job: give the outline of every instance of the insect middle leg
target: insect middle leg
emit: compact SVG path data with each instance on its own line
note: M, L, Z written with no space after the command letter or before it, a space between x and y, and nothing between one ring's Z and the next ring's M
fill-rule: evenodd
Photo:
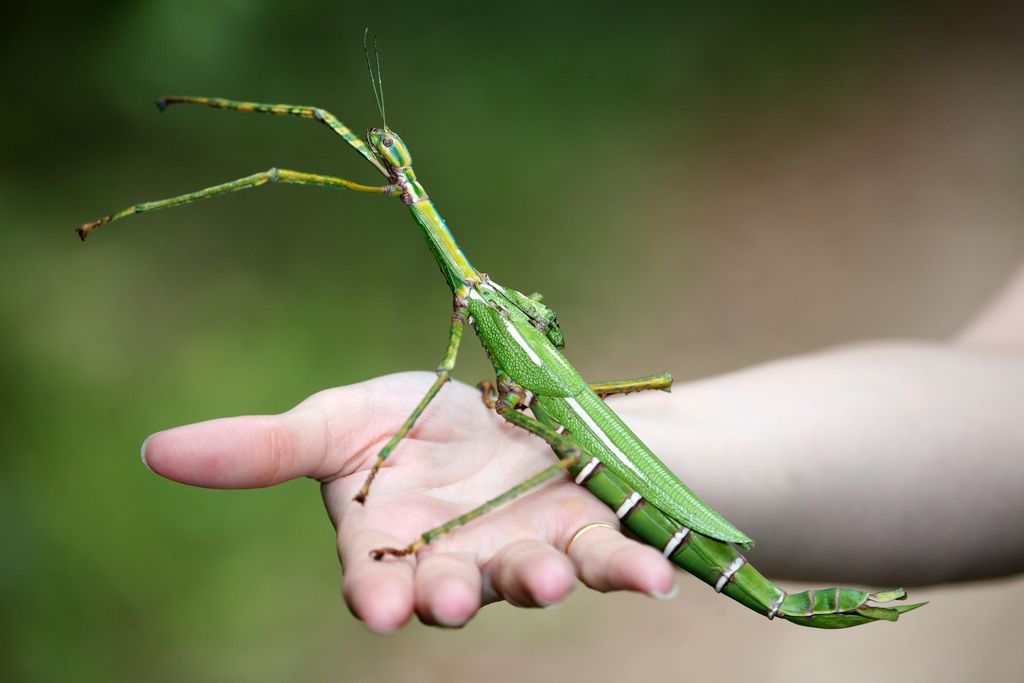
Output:
M476 387L481 393L481 397L484 404L488 409L492 410L496 409L497 402L499 395L496 385L488 380L483 380L476 385Z
M449 332L449 343L445 355L437 369L437 377L423 398L399 429L379 452L363 486L353 499L360 503L364 503L368 495L371 484L385 461L412 428L417 420L445 383L449 381L456 361L457 355L468 313L466 298L468 291L463 287L454 297L454 311Z
M582 451L572 438L559 432L557 428L516 410L514 397L511 401L504 400L511 395L505 394L496 409L499 414L510 422L540 437L549 443L559 458L558 462L546 468L534 476L491 499L474 509L444 524L427 531L418 539L404 548L378 548L369 553L377 561L388 555L400 557L412 554L424 546L433 542L455 529L486 514L496 508L543 484L557 475L576 467L580 463Z

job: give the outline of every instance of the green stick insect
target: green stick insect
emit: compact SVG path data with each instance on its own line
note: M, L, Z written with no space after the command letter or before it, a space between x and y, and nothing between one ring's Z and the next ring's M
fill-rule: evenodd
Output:
M926 603L884 607L876 603L906 599L903 589L868 592L840 587L786 594L751 566L738 548L750 548L754 541L699 498L666 467L603 400L605 395L648 389L668 390L672 380L668 373L631 380L589 385L560 351L565 343L554 313L537 293L530 296L497 283L469 263L414 171L409 147L386 123L379 58L375 76L364 37L364 50L383 127L369 130L365 142L329 112L318 107L259 103L190 96L165 97L155 103L161 111L173 104L198 104L221 109L307 118L322 122L347 142L386 178L384 185L366 185L337 177L275 168L176 197L138 204L77 228L83 240L99 226L135 214L172 207L273 182L340 188L398 198L410 210L455 296L447 349L438 367L436 380L398 431L382 449L355 500L365 502L375 475L451 376L465 326L474 328L495 369L497 384L483 383L484 402L509 422L547 441L559 461L526 481L450 522L426 532L405 548L383 548L372 551L374 559L411 554L457 528L565 472L614 510L622 525L680 567L745 606L772 619L778 617L803 626L832 629L898 619L899 615Z

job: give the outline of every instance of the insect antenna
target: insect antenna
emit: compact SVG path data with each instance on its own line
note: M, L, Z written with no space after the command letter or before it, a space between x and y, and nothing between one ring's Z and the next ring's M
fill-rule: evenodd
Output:
M374 52L377 72L375 76L369 55L368 44L368 36L369 28L364 29L364 39L363 43L364 51L364 55L368 70L377 106L382 118L383 126L387 130L386 119L383 96L383 88L377 35L374 36Z

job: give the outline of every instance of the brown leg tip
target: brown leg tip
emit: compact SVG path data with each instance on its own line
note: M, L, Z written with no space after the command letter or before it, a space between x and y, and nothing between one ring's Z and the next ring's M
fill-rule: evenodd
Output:
M495 397L497 393L493 384L489 380L484 380L477 384L477 388L481 393L481 397L482 401L487 408L491 410L494 410L496 406L496 399Z
M386 556L402 557L411 553L408 548L402 549L387 547L371 550L369 554L371 558L376 561L381 561Z
M365 492L360 492L352 499L356 502L361 504L365 504L366 499L367 495Z
M91 223L87 224L84 224L76 229L76 232L79 236L82 241L86 239L92 230L96 227L96 223Z
M378 561L382 560L385 556L404 557L415 553L424 546L425 542L421 539L404 548L398 548L388 547L371 550L369 554L371 558Z

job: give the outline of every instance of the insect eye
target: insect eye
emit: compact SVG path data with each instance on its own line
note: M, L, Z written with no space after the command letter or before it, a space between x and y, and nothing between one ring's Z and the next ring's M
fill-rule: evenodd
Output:
M383 146L387 148L389 148L393 146L394 142L392 138L388 137L383 139Z

